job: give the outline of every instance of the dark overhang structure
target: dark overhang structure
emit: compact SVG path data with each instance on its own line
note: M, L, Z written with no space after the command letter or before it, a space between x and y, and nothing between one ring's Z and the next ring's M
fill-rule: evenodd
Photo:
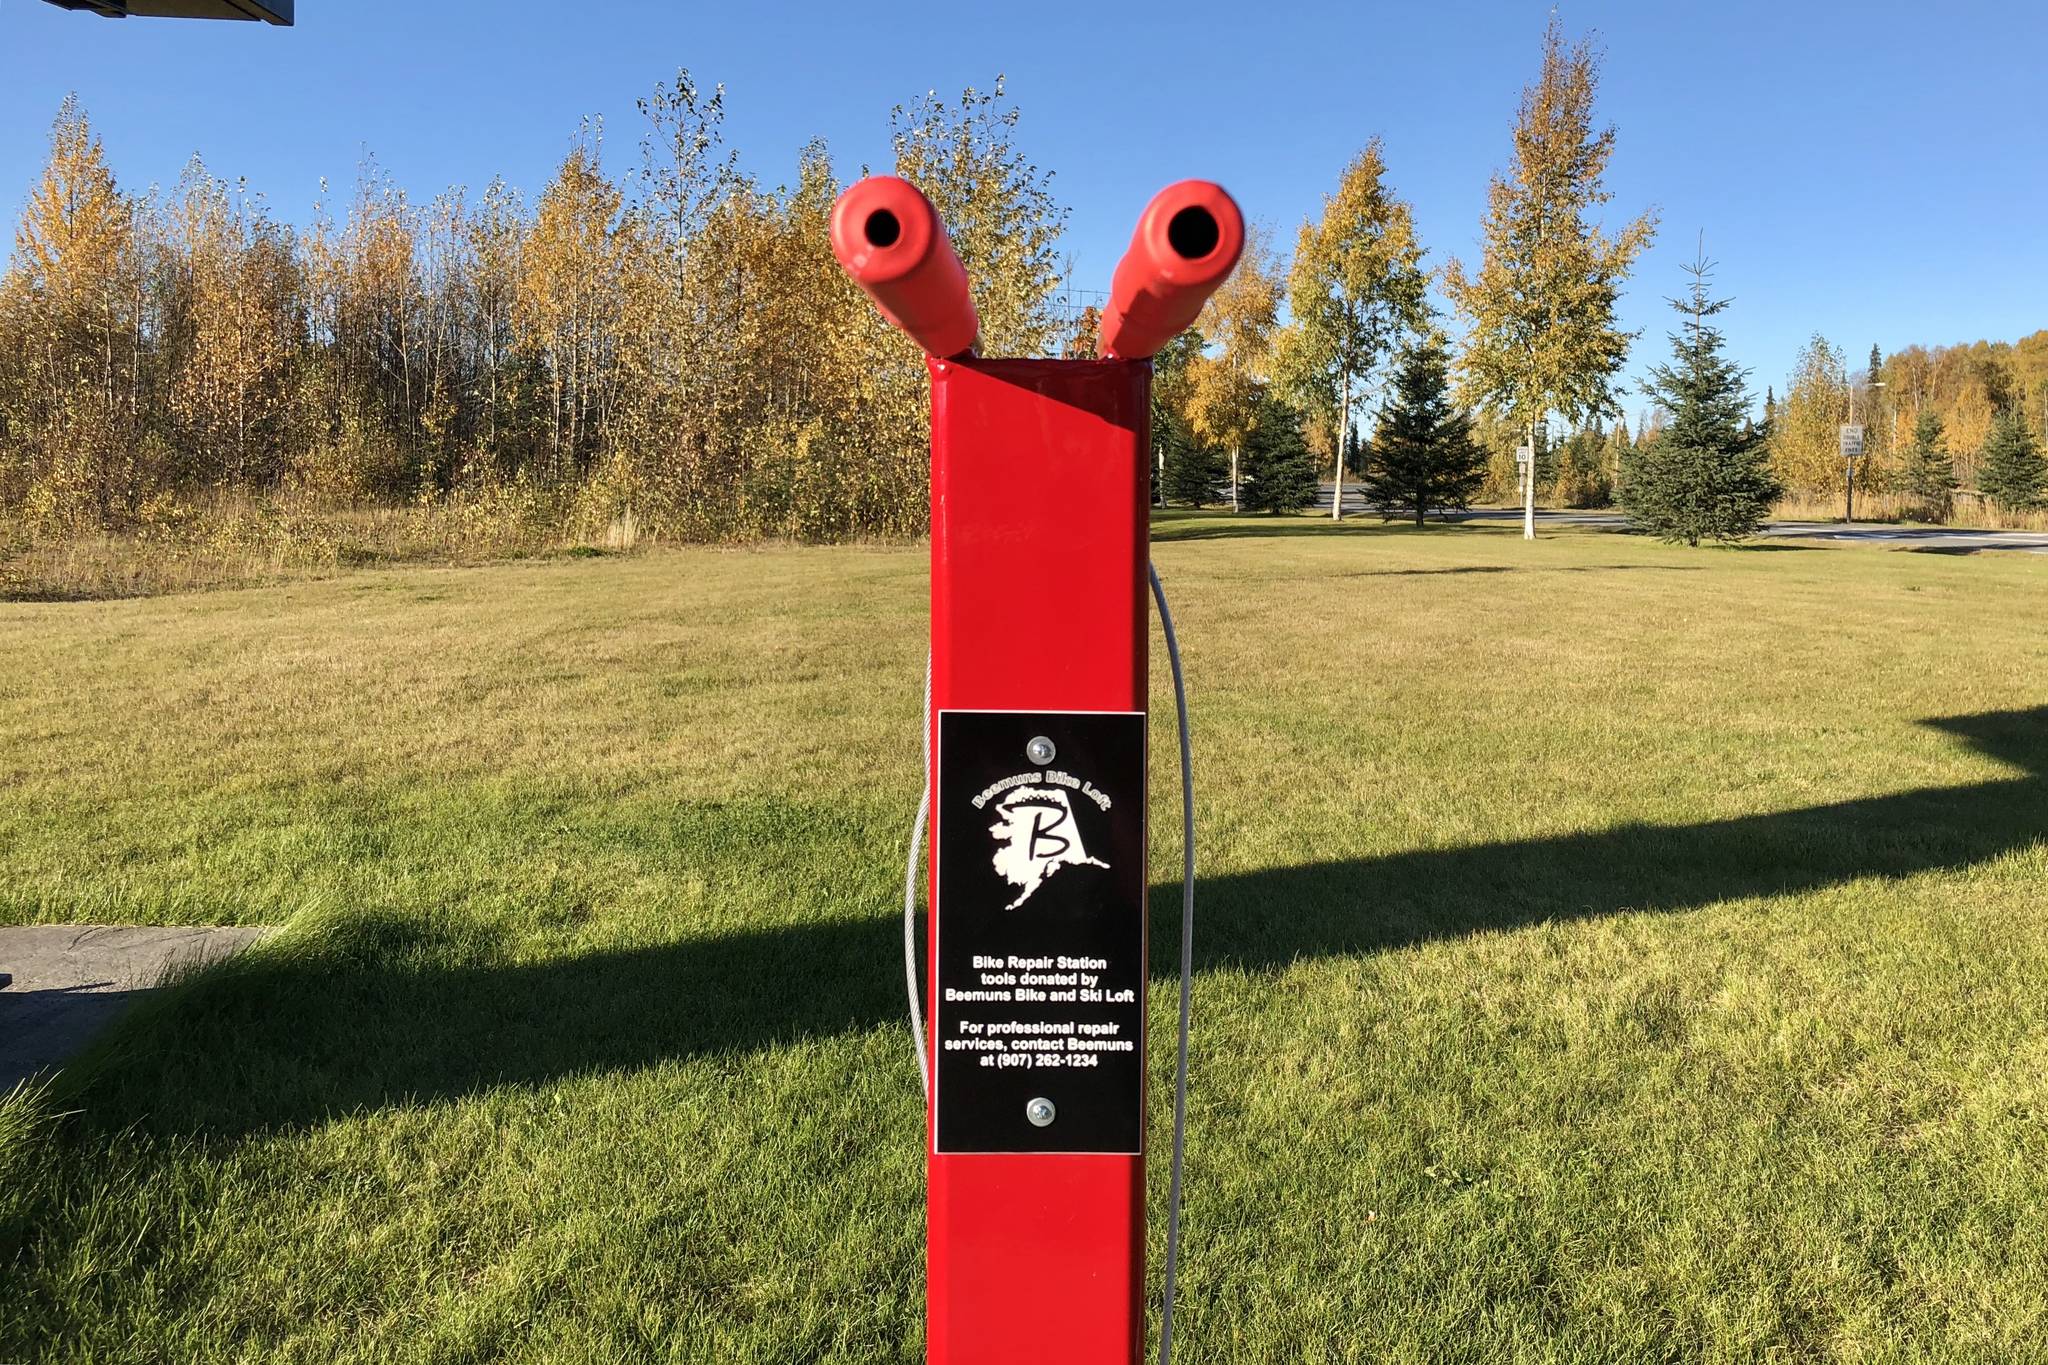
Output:
M240 20L257 20L288 27L294 23L294 0L46 0L65 9L93 12L107 18L152 17Z

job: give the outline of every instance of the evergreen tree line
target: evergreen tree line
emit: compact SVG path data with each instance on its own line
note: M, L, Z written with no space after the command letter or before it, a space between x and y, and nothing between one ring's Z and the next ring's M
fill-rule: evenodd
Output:
M630 514L641 528L680 538L897 534L921 530L927 502L924 367L915 347L886 326L831 259L826 221L840 187L821 142L803 148L795 185L768 189L743 172L722 140L723 92L701 90L685 71L640 102L646 122L635 169L614 175L595 124L585 128L547 186L531 201L501 181L418 205L370 164L341 204L322 202L304 232L280 223L245 185L221 181L196 160L169 192L132 195L118 185L82 108L69 99L54 120L49 163L25 210L0 290L0 515L40 536L163 524L219 495L289 495L337 504L439 501L513 488L593 527ZM1000 85L947 102L927 97L890 113L896 168L933 197L976 284L985 350L1045 354L1058 338L1056 246L1064 217L1045 174L1015 149L1016 115Z

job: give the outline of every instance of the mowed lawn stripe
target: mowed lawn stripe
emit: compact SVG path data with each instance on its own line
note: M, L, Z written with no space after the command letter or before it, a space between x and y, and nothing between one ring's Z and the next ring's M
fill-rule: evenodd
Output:
M2048 1264L2048 562L1833 550L1686 551L1599 532L1522 543L1512 532L1172 514L1155 529L1193 689L1203 887L1181 1352L1184 1360L2041 1359ZM276 923L282 934L151 999L48 1092L0 1109L0 1359L912 1361L921 1358L922 1110L902 1028L895 906L917 774L925 578L922 548L774 548L467 569L374 571L278 587L144 601L0 607L0 841L0 922ZM1172 731L1153 725L1155 986L1169 982L1177 902ZM1165 1117L1172 999L1154 996L1154 1125ZM1163 658L1155 658L1155 716L1171 716Z

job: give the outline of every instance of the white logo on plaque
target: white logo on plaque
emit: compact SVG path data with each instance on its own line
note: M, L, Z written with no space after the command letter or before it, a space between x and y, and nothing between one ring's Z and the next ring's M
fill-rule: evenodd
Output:
M1060 868L1070 866L1090 866L1106 869L1110 865L1086 853L1066 790L1055 787L1022 786L1011 789L994 805L999 820L989 828L997 843L992 866L1009 883L1023 890L1005 909L1017 909Z

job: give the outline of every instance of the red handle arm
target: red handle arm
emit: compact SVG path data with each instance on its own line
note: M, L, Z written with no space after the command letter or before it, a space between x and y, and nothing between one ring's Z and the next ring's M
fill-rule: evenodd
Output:
M1244 245L1242 212L1225 190L1211 182L1186 179L1158 192L1144 210L1126 254L1117 266L1099 334L1102 355L1122 359L1147 359L1193 323L1208 299L1236 265Z
M932 357L947 358L972 352L979 330L967 276L931 203L910 183L895 176L879 175L860 180L841 194L832 211L830 234L833 252L849 277L867 293L885 319L909 335Z

